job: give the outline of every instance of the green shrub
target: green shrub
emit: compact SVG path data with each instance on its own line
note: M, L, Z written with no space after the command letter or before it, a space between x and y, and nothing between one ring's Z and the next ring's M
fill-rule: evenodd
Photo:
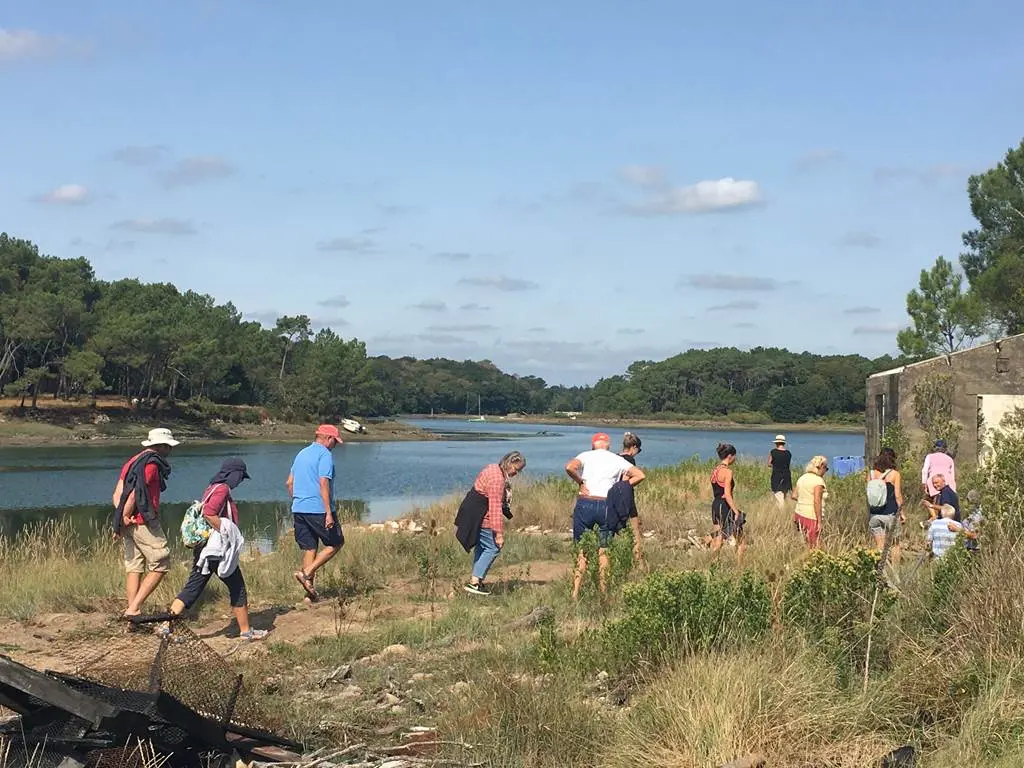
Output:
M812 551L804 565L795 572L785 586L782 601L782 614L784 622L802 631L811 644L817 646L835 667L840 685L850 682L852 670L863 665L869 633L874 627L876 648L882 649L885 645L879 642L878 626L894 605L896 597L890 589L879 584L879 553L863 549L858 549L850 553L832 554L819 550Z
M632 529L628 527L613 537L607 548L609 563L606 588L609 595L614 593L628 578L634 567L633 556L634 537ZM599 540L597 532L592 529L584 533L577 545L573 549L573 561L574 567L579 552L583 552L587 559L587 570L580 595L585 598L591 597L599 593Z
M655 572L640 582L626 586L623 592L625 616L604 626L602 639L607 657L621 668L641 663L657 664L668 657L680 653L703 652L762 636L770 629L772 605L768 583L760 576L748 571L737 577L714 567L707 571Z

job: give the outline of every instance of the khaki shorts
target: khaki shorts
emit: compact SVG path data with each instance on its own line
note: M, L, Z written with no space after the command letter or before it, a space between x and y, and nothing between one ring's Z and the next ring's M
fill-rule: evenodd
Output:
M127 573L145 573L146 571L166 573L170 565L170 554L166 537L159 521L153 521L145 525L131 525L123 529L124 553L125 569Z

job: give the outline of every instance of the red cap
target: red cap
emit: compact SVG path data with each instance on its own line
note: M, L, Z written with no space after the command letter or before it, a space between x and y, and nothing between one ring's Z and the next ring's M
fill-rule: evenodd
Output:
M592 435L592 446L598 442L605 442L610 444L610 436L606 433L600 432Z
M317 429L315 434L318 436L324 436L334 438L337 442L342 442L338 428L336 426L327 424L322 424Z

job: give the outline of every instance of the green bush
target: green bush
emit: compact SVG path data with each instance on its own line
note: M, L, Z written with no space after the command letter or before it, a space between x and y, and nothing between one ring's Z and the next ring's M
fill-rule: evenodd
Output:
M831 554L821 550L812 550L807 560L791 577L784 588L782 602L783 621L803 632L809 642L819 648L829 661L835 665L839 684L843 685L851 681L851 672L863 665L869 633L874 628L875 646L881 652L884 648L878 628L895 603L896 597L892 590L879 584L879 553L863 549L858 549L850 553Z
M640 582L626 586L623 592L625 616L604 626L602 639L606 658L625 668L641 663L657 664L669 657L681 653L703 652L760 637L770 629L772 604L768 583L759 575L746 571L738 577L725 573L716 566L707 571L655 572Z

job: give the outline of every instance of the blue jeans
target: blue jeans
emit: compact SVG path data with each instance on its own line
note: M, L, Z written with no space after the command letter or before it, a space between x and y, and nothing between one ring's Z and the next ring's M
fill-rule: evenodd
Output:
M494 531L486 528L481 528L473 559L473 577L479 581L483 580L500 550L496 543Z

